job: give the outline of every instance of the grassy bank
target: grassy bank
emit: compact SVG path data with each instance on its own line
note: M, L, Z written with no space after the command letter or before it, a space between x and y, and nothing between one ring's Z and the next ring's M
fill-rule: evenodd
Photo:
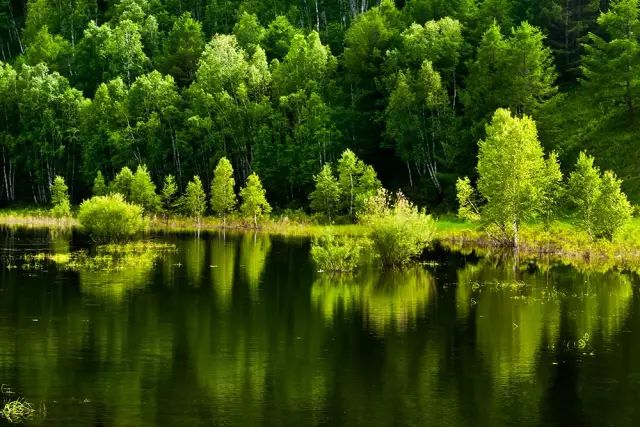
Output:
M577 267L587 266L604 270L612 268L627 269L640 272L640 218L635 218L616 235L613 242L605 240L592 240L587 233L566 222L557 221L547 226L542 224L528 225L522 228L521 232L519 253L520 257L546 261L567 263ZM476 225L471 223L449 219L438 221L438 241L446 248L467 253L474 251L481 256L501 256L506 252L500 245Z
M640 218L635 218L617 235L613 242L602 240L593 241L587 234L568 223L557 221L547 226L540 224L524 226L521 232L521 240L520 255L528 258L554 260L570 263L574 265L598 265L604 268L618 267L640 270ZM469 253L473 250L480 255L502 255L504 251L499 244L480 228L478 224L462 221L452 216L443 216L437 221L436 238L447 249ZM298 214L294 216L275 215L270 219L262 222L257 232L275 235L307 237L319 236L330 231L338 235L363 236L368 233L368 227L357 224L335 225L323 225L316 222L310 217ZM29 209L15 209L11 210L0 210L0 225L57 228L71 228L79 226L75 219L60 220L50 216L47 210ZM148 231L153 232L196 232L197 228L193 219L179 217L163 218L158 216L149 220ZM201 231L218 231L224 228L223 220L216 217L204 217L201 221ZM227 218L226 229L233 231L253 231L251 224L237 218Z

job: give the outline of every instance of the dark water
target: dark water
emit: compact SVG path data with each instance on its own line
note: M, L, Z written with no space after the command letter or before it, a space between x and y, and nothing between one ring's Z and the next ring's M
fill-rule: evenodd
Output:
M86 245L80 237L39 232L0 231L0 381L47 413L31 423L52 426L97 425L336 426L486 426L517 425L636 426L640 424L640 303L637 278L634 274L582 272L566 267L494 265L486 260L445 253L430 254L438 264L398 273L363 272L359 276L338 278L316 273L310 262L306 240L256 236L181 235L159 236L157 240L174 242L178 252L131 261L125 269L105 272L85 269L66 271L45 260L25 263L23 254L41 251L64 253Z

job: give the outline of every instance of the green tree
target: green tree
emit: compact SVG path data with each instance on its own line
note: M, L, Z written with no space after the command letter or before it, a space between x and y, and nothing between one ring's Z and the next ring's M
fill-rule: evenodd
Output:
M626 196L621 189L621 182L612 171L607 171L601 175L599 168L594 165L594 158L581 151L574 170L570 173L567 191L571 204L575 211L578 226L583 229L593 238L601 237L612 240L616 232L631 218L632 208Z
M537 217L543 208L550 180L547 176L547 167L537 133L535 122L528 115L521 118L512 116L510 110L500 109L495 112L491 122L486 129L486 139L479 141L478 168L479 177L477 186L480 193L486 201L481 213L483 220L497 228L504 242L518 247L519 230L522 223Z
M108 191L103 174L99 169L95 177L92 189L92 195L95 196L102 196L106 195Z
M152 213L157 212L160 208L160 199L156 192L156 187L151 178L150 174L145 165L139 165L131 181L130 192L130 201L133 203L143 207L145 213Z
M595 220L595 216L594 212L596 203L600 197L602 186L602 180L600 171L598 167L594 166L594 157L588 156L585 152L581 152L577 160L574 171L570 172L568 183L568 192L571 203L577 217L577 222L580 228L584 229L590 236L594 237L595 233L594 224Z
M436 70L442 74L445 86L452 91L452 104L455 105L457 99L458 69L463 51L464 43L462 32L462 24L457 20L447 17L436 21L432 20L422 25L414 23L401 34L402 43L399 49L402 62L412 70L417 70L427 61L431 62Z
M211 186L211 197L210 204L213 211L217 214L223 217L223 223L226 228L226 219L227 215L233 212L236 204L235 181L233 174L233 168L227 157L222 157L219 161L214 172L214 177Z
M241 15L237 22L233 28L233 33L238 41L239 45L249 53L253 53L255 50L261 43L265 35L265 29L260 24L259 20L255 14L250 14L245 11Z
M277 59L282 60L287 53L296 34L300 34L300 30L293 26L285 16L279 15L269 24L262 39L262 44L269 59Z
M381 188L381 184L375 172L372 167L363 163L351 150L347 149L343 153L337 164L338 178L338 182L342 199L342 209L346 211L352 218L358 212L368 198L376 195L377 191Z
M321 213L327 216L330 221L339 208L340 204L340 187L338 181L334 176L332 168L330 164L325 164L317 175L314 176L315 185L315 189L310 195L310 206L313 211Z
M71 212L70 201L69 199L68 188L63 177L57 175L54 180L50 188L51 194L52 213L55 217L60 218L70 216Z
M191 115L188 119L189 123L198 126L202 131L203 146L196 148L198 157L208 159L225 155L236 166L240 177L247 176L252 168L252 147L256 146L258 140L265 140L269 138L269 128L274 125L270 122L271 116L271 105L267 96L271 78L264 51L258 47L251 57L239 47L234 36L224 35L216 35L206 46L200 61L196 76L196 82L189 88L188 97L192 106ZM202 170L209 170L211 165L202 165Z
M601 13L598 19L599 28L606 34L606 39L591 32L588 36L588 43L584 45L585 52L581 68L584 78L581 83L600 101L614 106L622 103L630 116L634 116L638 97L640 93L640 45L639 41L640 33L640 12L638 0L613 0L609 10Z
M20 120L20 153L24 161L24 173L28 174L31 186L33 199L37 202L45 202L48 198L49 185L53 180L54 171L63 171L68 176L75 176L76 168L80 161L80 145L79 141L80 119L80 111L85 101L78 90L71 88L66 78L55 72L50 72L46 66L42 63L32 67L23 64L16 83L20 89L18 108ZM74 188L74 182L70 182L70 187Z
M206 210L206 195L204 191L202 183L198 175L194 176L192 181L188 182L186 189L181 198L179 203L184 214L195 219L199 231L201 224L201 219Z
M547 226L550 224L551 220L557 218L560 212L562 198L564 195L565 189L563 183L563 176L559 160L558 155L554 150L548 156L545 162L546 169L545 174L545 178L544 191L542 203L542 213Z
M244 187L240 191L240 196L242 200L240 210L245 218L252 218L254 227L257 227L258 219L263 217L271 212L271 207L266 198L266 192L263 187L259 177L253 172L247 179Z
M128 129L138 157L141 161L146 162L155 173L164 173L170 171L176 171L179 177L181 176L180 147L178 143L178 128L182 119L179 110L181 98L173 78L169 75L164 76L156 70L138 77L132 85L128 93L128 108L129 118L135 123L135 127Z
M174 21L172 28L165 39L163 56L160 60L161 68L165 73L172 75L180 86L186 86L195 78L195 74L197 67L197 63L204 48L204 38L201 26L199 22L193 19L189 13L184 13L179 18Z
M328 47L323 45L317 32L312 32L307 36L300 34L296 34L292 41L288 52L282 62L274 61L273 70L273 84L280 95L285 95L303 89L312 81L322 84L328 80L328 75L334 70L336 63L336 59L332 56Z
M176 201L176 197L178 190L173 174L165 176L163 187L161 191L160 197L162 206L162 210L168 218L168 213L174 209Z
M420 176L427 176L440 196L443 191L439 174L440 167L453 164L452 152L455 141L453 137L454 114L446 90L442 85L440 73L435 71L431 62L425 61L415 77L410 74L400 73L395 87L390 96L386 114L386 125L388 134L396 143L395 147L398 155L406 164L409 172L410 184L413 185L412 168Z
M532 114L558 91L554 84L557 74L554 67L551 50L544 45L544 34L538 29L525 22L512 30L510 37L504 38L498 25L494 24L485 32L479 45L475 61L470 64L468 77L466 81L466 91L463 100L466 108L474 120L484 121L499 107L508 108L518 114Z
M134 176L132 172L129 168L125 166L120 171L114 178L111 183L109 188L110 192L114 193L118 193L122 195L125 199L129 201L131 197L131 189Z
M456 191L459 208L458 209L458 215L460 218L472 221L476 221L480 219L480 205L476 191L473 187L469 178L465 177L463 178L458 178L456 184Z
M612 241L617 231L625 225L630 220L633 210L626 196L621 189L622 180L621 182L612 171L607 171L602 175L600 196L595 205L594 214L594 228L597 236L605 238Z
M25 51L24 56L25 62L30 65L36 65L40 63L46 63L50 70L58 72L64 75L68 75L71 57L71 44L60 35L51 35L48 30L48 26L43 26L36 34L34 40Z

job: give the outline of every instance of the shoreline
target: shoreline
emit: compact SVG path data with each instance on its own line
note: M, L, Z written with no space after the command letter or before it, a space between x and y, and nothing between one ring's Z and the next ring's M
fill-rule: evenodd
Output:
M640 219L634 219L614 242L599 240L593 241L585 234L566 222L556 222L547 227L540 224L523 227L517 258L539 262L568 264L577 267L604 269L627 269L633 271L640 271ZM257 228L249 226L247 222L236 219L228 219L225 227L221 219L210 216L201 218L200 231L254 232L287 237L304 237L311 238L330 232L339 235L358 237L368 234L368 227L359 224L327 225L314 223L311 219L305 220L278 217L265 221ZM448 217L443 217L436 220L436 231L434 241L445 249L466 254L474 253L483 257L514 258L514 251L500 246L475 224ZM57 219L48 215L48 210L0 211L0 226L57 229L76 229L80 227L79 222L74 218ZM146 232L156 233L171 232L199 232L193 219L177 217L166 218L150 217Z

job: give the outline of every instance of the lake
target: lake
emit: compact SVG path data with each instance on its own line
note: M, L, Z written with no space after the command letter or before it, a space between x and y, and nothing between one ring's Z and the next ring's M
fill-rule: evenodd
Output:
M309 240L249 234L170 234L154 236L153 241L174 244L176 249L127 255L126 263L112 268L65 267L65 253L83 249L94 255L83 235L45 231L2 229L0 233L0 383L5 384L5 399L17 395L33 403L40 413L30 424L53 426L193 426L307 426L509 426L567 425L637 426L640 421L640 279L633 273L579 271L569 266L497 261L435 249L424 257L429 263L401 272L382 273L369 268L351 277L317 273L309 257Z

